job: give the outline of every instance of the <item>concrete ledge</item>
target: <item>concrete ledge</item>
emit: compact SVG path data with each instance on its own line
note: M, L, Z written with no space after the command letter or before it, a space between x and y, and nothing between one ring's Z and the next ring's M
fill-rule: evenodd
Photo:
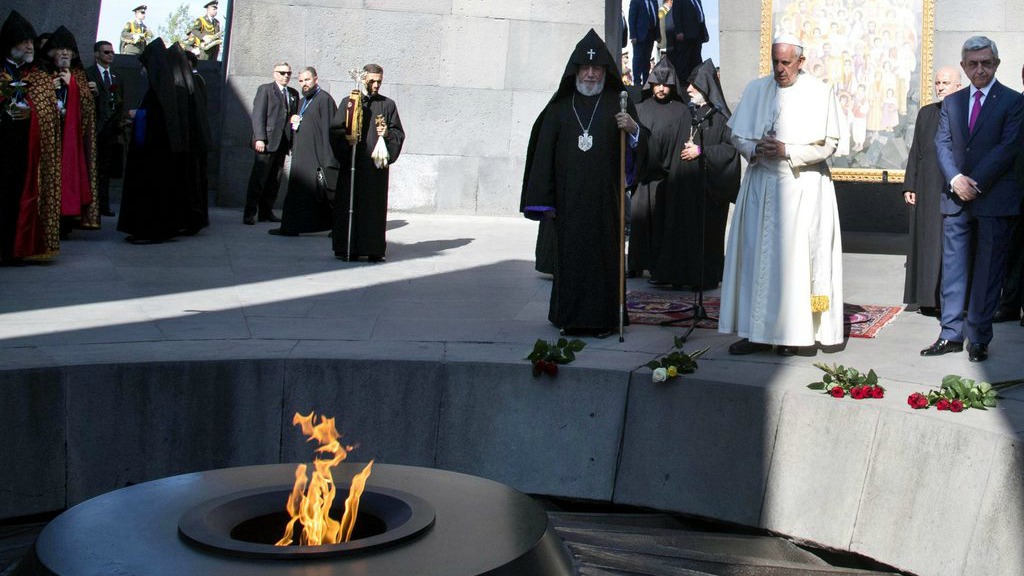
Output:
M605 354L562 369L557 379L533 378L518 349L491 345L496 362L471 361L481 353L463 345L447 353L443 344L412 346L403 360L390 360L386 346L364 343L308 342L268 359L236 358L151 361L68 366L62 369L12 369L0 372L0 449L10 457L0 476L0 516L10 517L57 509L126 485L185 472L240 465L309 460L309 448L291 424L292 413L314 411L336 417L346 440L359 446L352 459L443 468L493 478L527 492L606 501L663 509L760 527L820 546L857 552L918 574L1011 574L1024 569L1024 452L1012 427L991 425L1002 410L955 415L912 411L904 405L905 391L897 384L883 401L836 400L804 388L817 374L806 366L766 365L760 382L738 381L727 362L708 364L699 375L654 385L646 368L622 371ZM643 357L619 354L618 365L639 365Z

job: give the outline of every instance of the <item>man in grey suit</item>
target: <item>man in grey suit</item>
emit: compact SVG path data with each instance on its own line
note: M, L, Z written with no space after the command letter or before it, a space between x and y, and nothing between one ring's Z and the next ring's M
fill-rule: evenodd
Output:
M943 219L943 258L941 288L941 331L938 339L920 354L930 356L962 351L965 339L969 341L968 354L970 362L980 362L988 359L988 345L992 338L992 324L1005 268L1007 248L1017 223L1022 193L1013 170L1014 161L1021 142L1021 128L1024 121L1024 97L994 79L1000 62L995 42L983 36L974 36L963 44L961 65L970 82L969 86L947 97L942 107L935 141L939 163L949 188L941 200ZM966 323L961 315L966 308Z
M243 224L254 225L257 219L262 222L281 222L272 210L280 187L281 173L285 159L290 149L292 136L289 118L298 111L299 94L296 90L287 86L291 77L291 66L286 62L278 62L273 66L274 81L260 86L255 96L252 115L252 139L255 156L248 187L246 204L243 215Z
M90 89L94 92L96 107L97 162L97 185L101 216L112 217L116 214L111 210L109 198L109 183L111 178L120 178L123 174L123 150L120 136L122 127L123 107L123 94L120 77L112 68L114 49L110 42L101 40L94 44L94 65L86 69L86 75L90 82Z

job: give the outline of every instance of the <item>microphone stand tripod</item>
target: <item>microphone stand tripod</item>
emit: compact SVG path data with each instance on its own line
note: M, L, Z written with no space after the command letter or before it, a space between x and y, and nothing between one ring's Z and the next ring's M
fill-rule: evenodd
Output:
M716 111L714 107L709 107L709 111L702 118L698 118L696 107L691 107L691 113L692 117L691 126L698 138L701 154L698 159L700 178L700 191L697 196L698 208L700 215L698 223L698 262L700 267L698 274L698 283L695 289L695 303L689 307L690 315L660 322L659 326L670 326L689 320L693 320L684 334L679 338L680 342L686 342L701 320L712 320L717 322L718 318L709 316L704 305L705 251L706 206L708 190L707 165L704 150L704 131L700 124Z

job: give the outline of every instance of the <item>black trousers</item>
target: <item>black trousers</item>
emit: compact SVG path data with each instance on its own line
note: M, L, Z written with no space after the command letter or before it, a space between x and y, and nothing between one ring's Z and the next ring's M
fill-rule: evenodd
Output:
M265 217L272 214L272 209L276 200L280 186L282 169L288 152L287 147L283 142L275 152L255 153L254 162L249 181L244 216L258 215L260 217Z
M702 47L702 42L694 40L686 40L682 42L676 42L674 49L668 55L672 64L676 71L677 77L681 79L681 84L685 85L688 82L689 76L693 69L702 63L701 55Z

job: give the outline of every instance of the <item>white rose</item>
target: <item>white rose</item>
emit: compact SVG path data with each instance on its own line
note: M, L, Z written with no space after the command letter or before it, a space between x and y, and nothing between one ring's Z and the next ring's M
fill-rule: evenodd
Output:
M652 381L656 383L662 382L666 381L668 377L666 368L661 367L654 370L652 374Z

